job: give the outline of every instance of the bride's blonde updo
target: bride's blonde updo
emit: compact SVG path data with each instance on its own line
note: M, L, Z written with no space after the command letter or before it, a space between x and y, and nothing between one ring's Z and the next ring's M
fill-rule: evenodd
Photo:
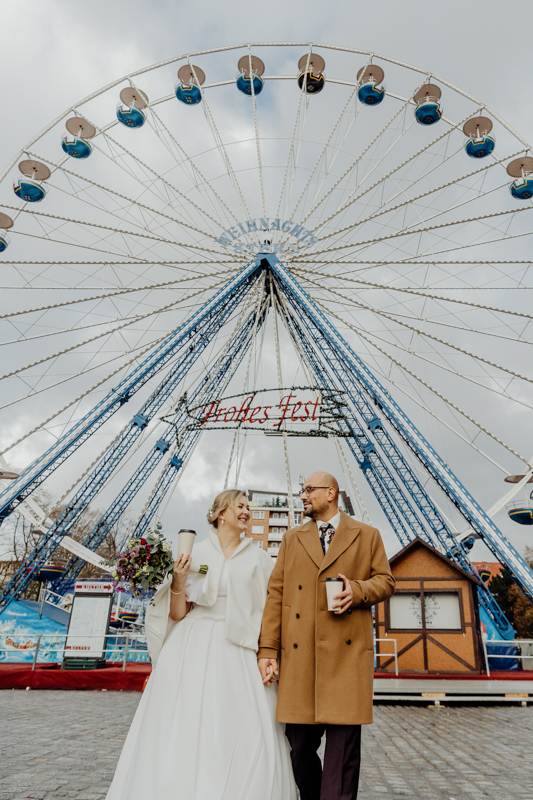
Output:
M218 527L218 518L220 514L226 510L237 501L239 497L243 496L247 498L246 492L238 489L234 489L230 490L225 490L219 493L215 498L210 508L208 509L207 518L208 523L212 525L216 530Z

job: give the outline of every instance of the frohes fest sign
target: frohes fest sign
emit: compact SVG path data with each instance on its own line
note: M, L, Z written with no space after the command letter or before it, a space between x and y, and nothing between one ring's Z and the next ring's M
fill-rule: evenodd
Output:
M245 429L253 429L272 434L284 432L298 436L346 436L340 424L345 418L344 392L335 389L314 387L292 387L286 388L256 390L246 393L213 400L193 407L188 406L186 395L181 400L179 405L184 405L192 427L198 430Z
M234 253L243 253L247 251L253 254L266 251L275 253L294 252L299 252L300 248L310 247L318 241L315 235L301 225L290 220L284 220L280 218L259 218L247 220L229 228L214 241L226 248L233 247ZM245 243L236 241L241 237L253 235L258 232L267 232L271 234L285 234L297 240L293 242L279 242L273 243L269 240L261 244L255 243Z

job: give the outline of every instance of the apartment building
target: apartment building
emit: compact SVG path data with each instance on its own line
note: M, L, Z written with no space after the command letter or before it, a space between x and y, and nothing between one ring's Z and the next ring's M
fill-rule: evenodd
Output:
M265 490L249 489L248 494L249 503L252 514L245 535L253 539L257 546L261 547L269 553L275 561L283 536L290 526L288 508L288 493ZM293 501L295 512L295 525L300 525L304 518L302 502L298 494L294 492ZM350 500L345 491L341 491L339 497L339 507L349 515L353 515L353 509Z

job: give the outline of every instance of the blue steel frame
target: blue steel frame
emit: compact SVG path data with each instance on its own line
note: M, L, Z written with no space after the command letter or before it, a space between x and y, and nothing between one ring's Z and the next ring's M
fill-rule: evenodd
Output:
M277 257L267 252L249 262L97 405L0 495L0 520L7 515L157 372L173 358L178 362L106 452L56 523L0 595L0 606L19 596L29 584L36 569L46 560L75 521L107 480L151 419L236 306L243 299L262 271L266 271L274 282L283 316L294 342L307 359L319 385L335 384L346 391L349 409L344 430L349 430L348 445L403 545L417 535L440 546L471 574L477 575L463 547L453 537L441 515L384 424L385 419L500 562L504 564L523 591L533 601L533 572L359 357ZM168 430L149 454L88 537L87 546L94 550L169 449ZM143 532L195 443L200 431L187 428L183 415L178 413L178 428L183 434L177 449L160 476L136 529ZM214 397L228 383L248 346L251 314L242 328L246 331L231 342L232 358L194 389ZM480 592L480 600L504 636L512 636L511 627L485 586ZM78 564L72 561L72 575L77 574Z

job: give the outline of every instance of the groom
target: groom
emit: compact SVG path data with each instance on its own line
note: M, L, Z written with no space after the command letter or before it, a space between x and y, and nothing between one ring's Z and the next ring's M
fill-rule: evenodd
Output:
M372 606L393 594L395 584L378 530L353 519L338 509L338 482L331 474L316 471L306 479L301 493L305 514L311 520L287 532L283 538L276 564L270 578L259 643L258 664L264 683L269 686L280 665L277 720L285 723L295 777L302 800L356 800L360 767L361 725L372 723L373 671L374 667ZM339 577L344 580L344 590L337 595L335 611L327 611L325 579ZM325 731L326 744L323 770L317 751Z

